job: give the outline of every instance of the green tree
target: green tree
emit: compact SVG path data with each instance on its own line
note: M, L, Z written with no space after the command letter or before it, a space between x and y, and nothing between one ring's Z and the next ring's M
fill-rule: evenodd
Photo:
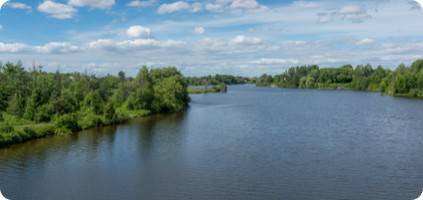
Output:
M157 112L173 112L180 111L186 107L189 100L187 89L182 77L177 75L172 77L166 78L158 82L154 87L154 92L155 96L153 104L153 110Z
M85 111L94 113L95 114L102 114L104 101L101 96L98 90L94 91L93 91L88 94L87 95L84 100L82 104Z
M153 83L148 70L144 65L140 71L134 81L135 92L132 95L131 100L131 108L139 110L140 109L151 109L151 105L154 99ZM168 75L164 75L162 76L157 76L160 77L165 77Z
M104 115L105 119L108 123L106 124L112 124L118 122L119 118L119 117L114 106L112 102L108 102L104 108Z
M24 113L25 109L25 98L20 95L20 94L17 93L13 95L12 96L9 101L8 104L7 112L13 115L15 115L19 117L22 117Z

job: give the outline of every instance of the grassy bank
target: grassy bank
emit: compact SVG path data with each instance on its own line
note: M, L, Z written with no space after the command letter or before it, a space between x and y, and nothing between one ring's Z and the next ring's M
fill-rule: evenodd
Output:
M55 118L52 122L44 123L37 123L16 118L15 116L7 115L3 116L4 121L0 122L0 147L23 142L34 139L41 138L53 135L68 134L92 128L113 125L126 122L131 119L150 115L153 112L145 110L141 110L137 111L131 111L119 112L113 120L109 119L101 115L87 115L83 113L69 114Z

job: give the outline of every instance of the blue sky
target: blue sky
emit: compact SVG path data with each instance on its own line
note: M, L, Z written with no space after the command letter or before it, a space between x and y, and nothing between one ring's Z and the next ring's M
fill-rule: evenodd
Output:
M84 71L97 74L115 73L122 70L134 75L140 66L145 65L156 67L172 65L178 67L185 75L202 75L220 73L253 76L265 73L274 74L283 72L287 67L306 64L318 64L325 67L333 67L345 64L371 64L394 68L401 63L410 64L413 60L423 58L423 11L419 5L409 0L249 0L114 0L11 0L0 10L0 62L21 61L27 66L31 66L33 62L49 71Z

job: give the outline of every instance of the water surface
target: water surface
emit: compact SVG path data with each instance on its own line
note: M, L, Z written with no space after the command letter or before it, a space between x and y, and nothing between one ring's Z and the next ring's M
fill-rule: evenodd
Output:
M324 91L259 88L251 86L231 86L228 94L193 95L191 106L185 113L157 116L136 120L124 125L95 129L68 136L55 136L5 148L0 150L0 189L11 200L25 199L38 200L59 199L63 200L72 199L157 199L246 200L250 199L259 200L306 200L357 199L410 200L416 198L423 188L423 101L381 96L379 94L347 91Z

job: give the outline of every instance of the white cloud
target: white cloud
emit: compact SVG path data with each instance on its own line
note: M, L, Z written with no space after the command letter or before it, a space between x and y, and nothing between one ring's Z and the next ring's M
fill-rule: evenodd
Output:
M354 22L363 22L363 21L371 18L371 16L372 15L368 14L367 10L360 6L356 5L348 5L343 7L337 12L334 14L341 16L344 20L348 20Z
M51 42L41 46L37 46L33 48L40 53L51 53L55 54L60 53L71 53L80 51L80 47L71 44L66 42Z
M371 44L375 42L375 40L370 38L366 38L362 39L356 42L355 44L358 45L366 45Z
M99 9L106 9L110 8L115 4L115 0L69 0L68 4L73 6L80 7L87 7Z
M203 8L202 4L197 2L192 4L191 3L192 12L200 12Z
M42 44L38 46L13 42L0 44L0 60L21 60L29 65L35 57L40 64L56 63L64 70L73 71L91 67L90 63L97 63L98 71L111 72L123 65L128 73L135 72L136 68L143 64L158 66L174 65L179 67L184 73L193 74L230 73L248 75L259 75L263 73L279 73L289 66L300 64L316 64L327 67L338 66L345 64L358 64L369 63L375 65L381 64L388 67L394 67L402 62L407 64L423 55L422 29L415 29L421 25L422 12L411 10L409 3L401 1L357 0L353 1L347 0L332 1L328 0L307 0L290 3L272 3L265 12L247 12L255 7L254 4L231 7L235 0L184 0L190 5L182 12L193 12L194 2L202 3L202 9L215 12L221 11L226 13L207 14L196 17L162 17L146 20L141 17L144 12L133 15L133 19L122 24L112 24L102 27L90 27L91 32L78 29L63 32L65 40L56 44ZM144 21L142 25L154 31L157 37L166 37L161 39L154 37L147 38L141 33L128 34L128 27L137 21ZM213 30L212 34L207 35L211 38L196 39L203 36L191 37L186 32L194 33L197 26L207 28L207 32ZM78 23L84 23L83 15ZM56 2L67 2L68 0L56 0ZM266 1L258 0L258 4ZM5 41L10 40L6 35ZM123 1L124 5L130 1Z
M267 7L262 5L255 0L215 0L211 2L210 2L205 5L206 10L213 12L222 12L225 10L231 10L252 11L262 11L266 9Z
M89 43L89 47L92 48L108 50L127 51L139 50L143 50L155 48L181 47L186 43L181 41L167 40L163 41L152 39L142 39L126 40L120 41L109 39L100 39Z
M230 7L234 9L249 10L261 10L265 9L265 7L261 5L255 0L233 0L231 4L230 3Z
M263 58L252 62L252 64L265 65L276 65L293 64L298 64L299 62L298 60L294 59L290 59L272 58Z
M0 52L3 53L18 53L23 52L29 50L29 46L25 44L21 43L1 43L0 41Z
M27 44L21 43L0 43L0 52L3 53L32 53L51 54L55 54L70 53L77 52L81 50L81 48L75 45L65 42L49 42L49 43L39 46L32 46Z
M223 11L224 7L224 4L214 3L207 3L205 7L206 9L207 10L212 12L216 12Z
M206 30L205 29L204 27L199 26L194 28L194 33L196 34L200 34L198 35L204 34Z
M192 11L193 12L198 12L202 10L202 5L199 3L193 3L191 4L187 2L183 1L178 1L173 3L167 4L163 4L159 7L157 12L160 14L168 14L181 11L188 10Z
M127 35L130 37L136 38L143 37L147 37L147 38L151 36L151 29L149 28L138 25L134 26L131 26L127 31Z
M23 3L15 2L8 2L6 5L6 6L11 8L16 9L27 10L25 11L30 12L32 11L32 7Z
M126 4L129 7L143 8L144 7L150 7L154 5L159 1L157 0L133 0Z
M74 17L77 11L76 9L69 5L65 4L58 3L48 0L40 4L37 9L38 9L38 11L45 13L51 17L58 19L69 19Z
M241 45L253 45L262 43L262 40L260 38L256 37L248 37L243 35L239 35L237 36L231 40L230 44Z
M217 50L226 49L227 47L227 43L226 41L212 38L205 38L197 42L198 45L196 45L197 47L208 50Z

